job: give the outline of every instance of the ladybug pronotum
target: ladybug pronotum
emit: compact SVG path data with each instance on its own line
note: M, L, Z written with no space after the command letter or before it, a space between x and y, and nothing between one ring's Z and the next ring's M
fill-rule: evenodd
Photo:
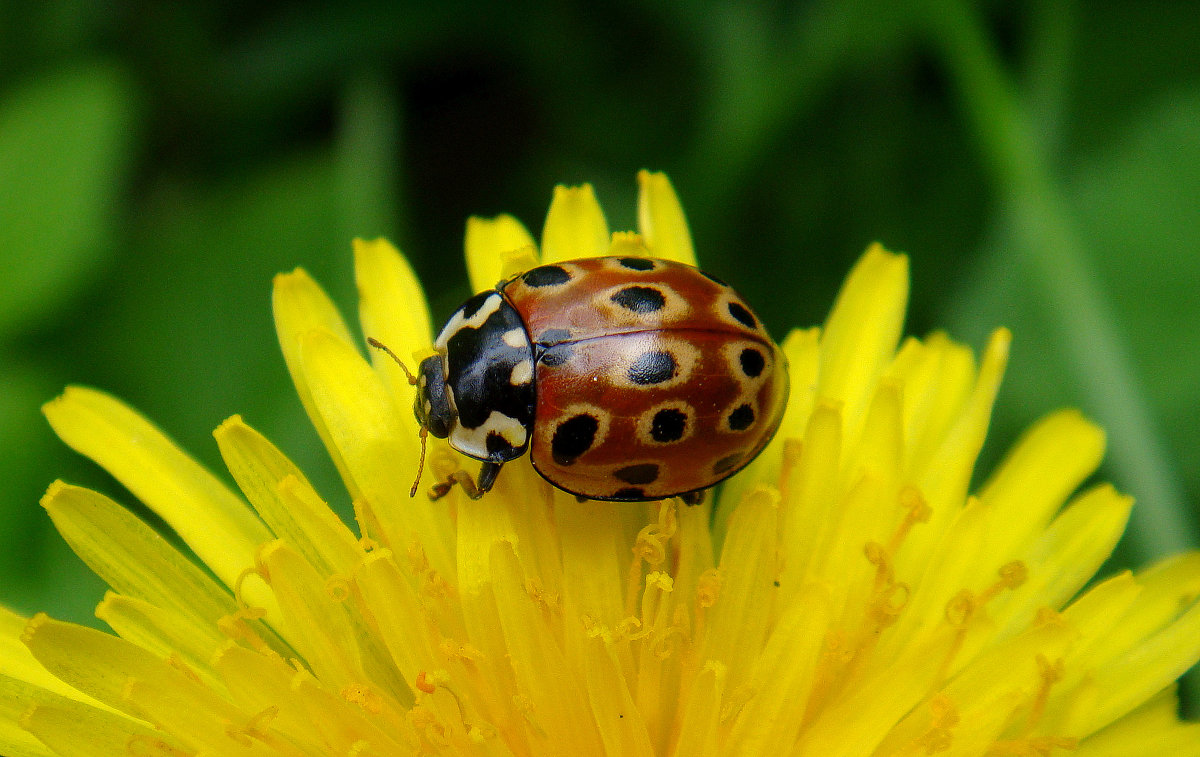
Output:
M645 501L677 496L697 503L705 490L740 470L762 451L778 428L786 403L788 387L785 358L749 307L729 285L690 266L672 261L635 257L597 257L541 265L474 296L452 314L435 342L436 354L420 362L414 411L423 429L483 464L475 483L463 474L455 478L474 497L491 489L503 464L530 451L533 467L551 484L583 499Z

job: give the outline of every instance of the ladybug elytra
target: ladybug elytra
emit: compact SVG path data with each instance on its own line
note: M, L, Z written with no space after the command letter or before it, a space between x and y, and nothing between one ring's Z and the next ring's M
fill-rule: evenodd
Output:
M422 429L483 464L475 483L463 472L433 490L440 496L457 480L473 498L491 489L503 464L531 451L532 466L551 484L583 499L645 501L677 496L698 503L704 491L745 467L769 442L782 419L788 389L785 359L756 316L731 287L691 266L666 260L635 257L597 257L540 265L470 298L451 315L435 342L436 354L420 362L414 411Z

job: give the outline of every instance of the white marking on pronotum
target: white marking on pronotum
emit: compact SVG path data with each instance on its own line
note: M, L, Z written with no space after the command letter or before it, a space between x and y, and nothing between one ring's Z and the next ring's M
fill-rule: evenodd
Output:
M514 386L518 386L526 384L531 380L533 371L532 362L528 360L521 360L514 365L510 374L509 383Z
M525 445L528 438L528 433L524 426L517 420L498 411L493 410L483 424L476 428L467 428L459 424L452 430L450 440L454 448L470 456L486 460L489 455L487 447L487 438L490 433L498 433L515 449L519 449Z
M519 328L515 328L503 333L502 338L506 345L515 348L521 348L528 345L528 340L523 329Z
M440 351L445 351L450 337L455 333L464 328L480 328L488 318L499 309L503 299L499 293L493 293L487 297L477 311L469 318L464 318L462 308L455 311L440 333L435 343L436 348Z

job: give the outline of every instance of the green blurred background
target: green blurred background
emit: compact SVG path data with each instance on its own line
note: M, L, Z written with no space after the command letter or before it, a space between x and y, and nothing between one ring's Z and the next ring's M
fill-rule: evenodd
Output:
M409 255L428 287L440 320L467 294L460 248L466 216L511 211L537 232L555 183L593 182L614 229L633 226L638 168L667 170L686 206L701 259L710 271L737 284L778 334L821 321L847 268L872 239L912 254L912 334L942 327L978 348L996 324L1015 330L1014 355L981 467L990 466L1024 427L1056 406L1076 405L1109 428L1109 456L1102 476L1139 498L1135 521L1114 564L1136 565L1197 543L1200 494L1200 303L1200 198L1200 17L1193 2L868 3L845 0L809 3L383 3L117 2L6 0L0 5L0 602L88 622L102 588L62 545L36 501L54 477L95 486L131 503L117 485L54 439L37 408L72 381L102 387L130 401L214 470L221 466L210 430L235 411L281 444L332 494L335 478L294 396L275 343L269 301L272 274L302 265L353 315L350 238L387 234Z

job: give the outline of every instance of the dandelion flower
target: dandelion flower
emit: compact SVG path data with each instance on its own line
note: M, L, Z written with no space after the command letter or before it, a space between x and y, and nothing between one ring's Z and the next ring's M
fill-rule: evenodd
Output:
M237 415L214 432L236 490L197 464L138 413L100 391L73 386L44 409L63 441L101 465L178 534L178 548L106 495L57 481L41 502L70 546L112 587L95 612L113 634L38 616L0 615L0 751L12 757L55 755L385 756L394 755L1125 755L1200 754L1200 726L1177 719L1174 681L1200 657L1200 554L1187 554L1088 585L1125 527L1132 500L1104 484L1076 492L1102 459L1104 434L1076 411L1055 412L1034 425L976 493L968 489L1008 353L1009 332L994 332L979 358L943 334L900 340L908 287L907 259L873 245L851 272L824 327L792 332L782 343L790 364L791 400L779 434L765 452L705 505L582 503L545 483L524 460L508 464L493 492L474 502L455 489L441 501L407 497L420 455L410 387L391 360L365 351L319 286L301 270L277 277L273 303L280 342L301 401L340 472L357 523L345 526L290 459ZM642 172L637 234L611 234L590 187L556 190L539 245L513 217L470 220L466 237L468 268L476 291L539 260L634 252L693 263L693 247L680 205L665 176ZM428 349L431 325L423 294L404 258L384 240L355 243L361 329L406 356ZM465 462L432 439L428 465L442 477Z

